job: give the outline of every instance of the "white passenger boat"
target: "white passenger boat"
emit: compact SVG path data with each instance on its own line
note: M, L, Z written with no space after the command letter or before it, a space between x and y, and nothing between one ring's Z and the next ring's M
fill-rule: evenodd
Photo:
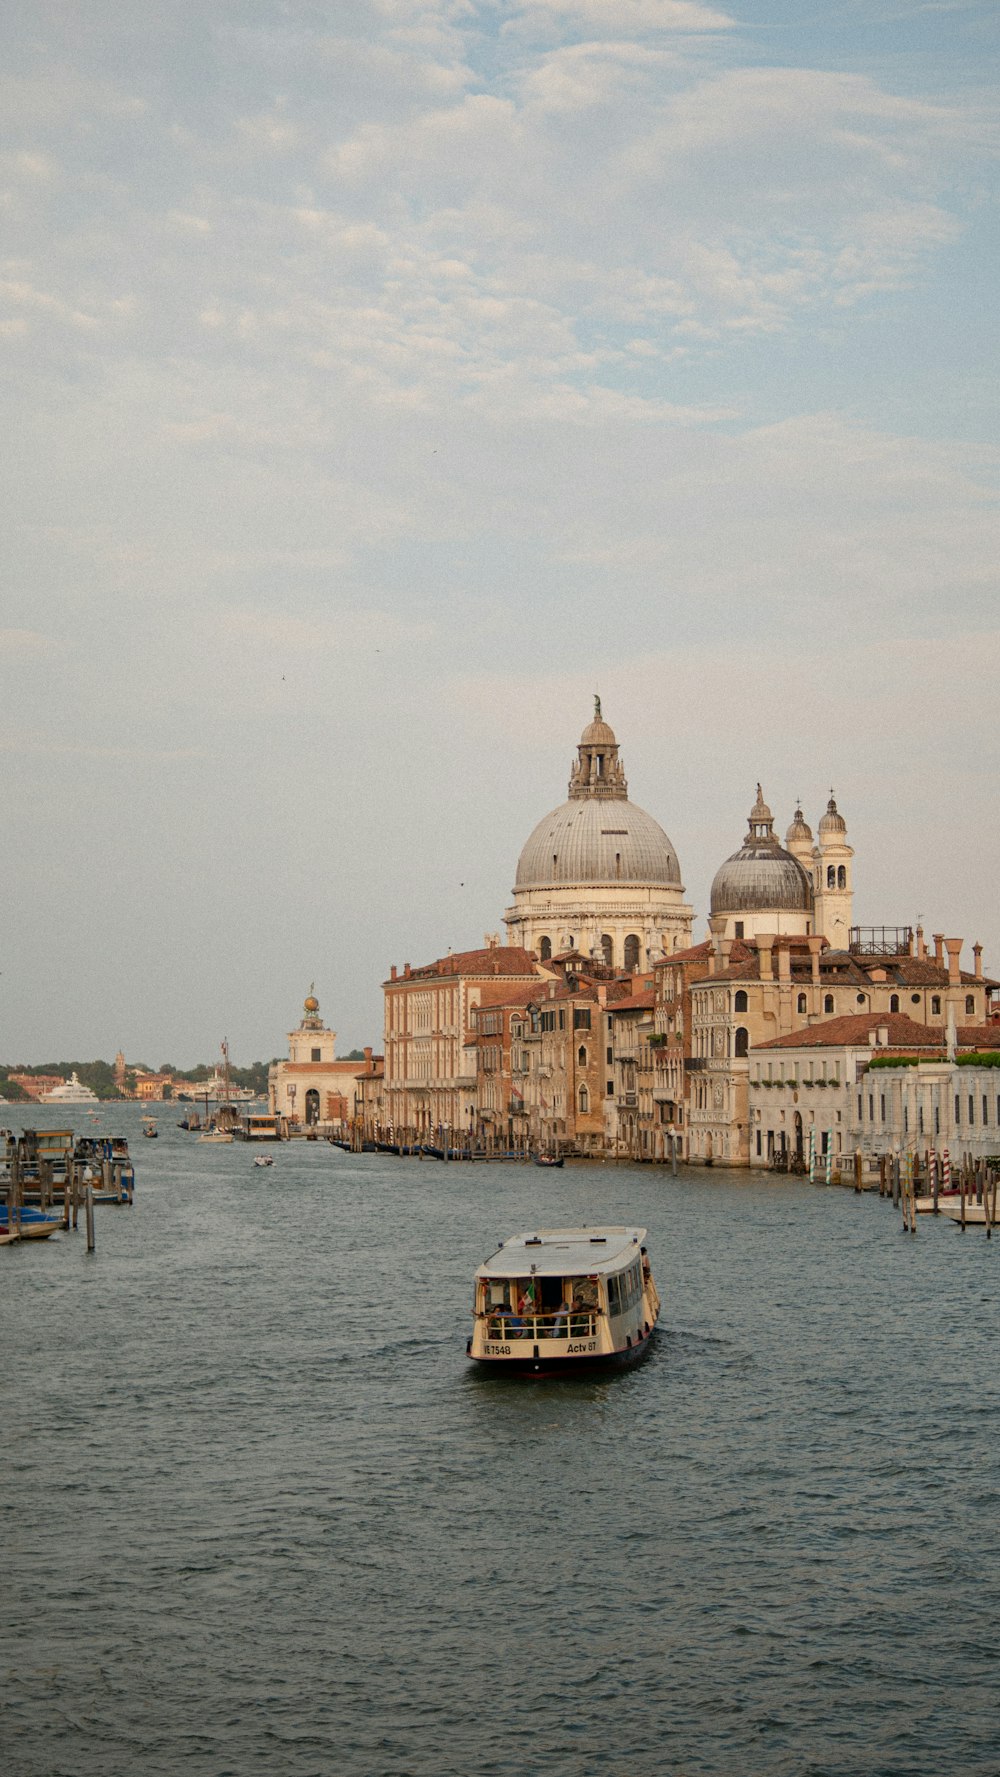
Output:
M621 1367L638 1362L648 1349L661 1308L644 1243L646 1230L629 1226L558 1229L543 1229L510 1237L475 1272L474 1331L466 1346L469 1358L508 1372L548 1373Z
M47 1104L91 1104L99 1102L97 1094L79 1080L77 1073L73 1071L69 1082L65 1082L61 1085L39 1095L39 1102Z

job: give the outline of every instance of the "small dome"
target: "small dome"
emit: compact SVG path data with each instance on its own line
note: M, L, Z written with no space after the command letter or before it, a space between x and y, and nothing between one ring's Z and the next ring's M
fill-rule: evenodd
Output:
M751 841L720 867L713 881L710 904L712 914L769 911L808 912L811 907L811 890L807 876L793 856L776 846L765 851Z
M720 867L713 881L710 900L711 914L769 911L807 912L811 909L812 893L808 876L796 859L780 845L773 832L773 818L758 783L756 803L750 813L748 832L741 848Z
M516 890L560 884L610 885L623 882L681 887L681 875L676 853L667 835L655 820L631 801L620 799L571 799L543 818L531 834L520 855L515 882Z
M786 845L799 841L811 842L813 838L812 830L805 821L801 806L796 806L793 820L786 833Z
M594 717L584 730L579 743L580 747L605 746L617 749L617 741L613 730L604 720L602 716L600 696L595 695L594 701L595 709Z
M826 812L819 822L818 830L820 835L835 833L846 833L847 827L846 821L839 812L833 795L831 793Z

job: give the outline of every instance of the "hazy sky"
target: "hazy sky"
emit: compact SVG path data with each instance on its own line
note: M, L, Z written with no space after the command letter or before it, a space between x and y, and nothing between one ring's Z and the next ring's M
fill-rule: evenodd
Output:
M501 924L522 842L565 787L594 689L617 732L633 796L672 836L702 936L712 873L741 840L759 776L783 833L798 795L813 826L833 784L857 852L855 916L978 938L1000 972L997 815L997 7L994 0L745 0L723 8L686 0L170 0L5 0L0 21L0 332L5 410L3 565L4 940L0 948L0 1061L100 1054L191 1064L228 1036L236 1063L280 1052L312 979L342 1049L381 1038L381 982L390 966L477 944Z

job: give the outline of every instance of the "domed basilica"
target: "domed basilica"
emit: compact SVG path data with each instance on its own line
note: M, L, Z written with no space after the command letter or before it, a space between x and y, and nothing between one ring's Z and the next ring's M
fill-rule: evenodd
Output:
M630 801L616 737L595 698L595 717L582 733L570 779L568 799L538 823L519 856L512 906L504 916L510 943L546 959L574 949L618 968L637 969L692 943L693 909L685 903L679 863L673 844L654 818ZM852 912L851 848L846 841L846 824L831 795L815 841L798 807L783 846L775 835L772 815L759 786L744 842L720 867L711 886L711 929L724 938L751 939L760 933L825 936L834 949L848 948Z
M630 801L615 733L602 717L599 699L595 699L595 718L583 731L570 779L568 799L538 823L520 854L514 890L514 904L504 916L510 944L536 951L543 961L570 949L589 953L617 968L635 969L690 943L693 909L686 904L677 855L669 837L652 817Z

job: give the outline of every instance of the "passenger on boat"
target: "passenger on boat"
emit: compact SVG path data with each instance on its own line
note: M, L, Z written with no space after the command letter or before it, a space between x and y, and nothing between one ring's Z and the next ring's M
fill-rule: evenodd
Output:
M564 1293L554 1319L551 1336L555 1338L562 1338L566 1336L567 1330L567 1321L570 1310L570 1305Z

